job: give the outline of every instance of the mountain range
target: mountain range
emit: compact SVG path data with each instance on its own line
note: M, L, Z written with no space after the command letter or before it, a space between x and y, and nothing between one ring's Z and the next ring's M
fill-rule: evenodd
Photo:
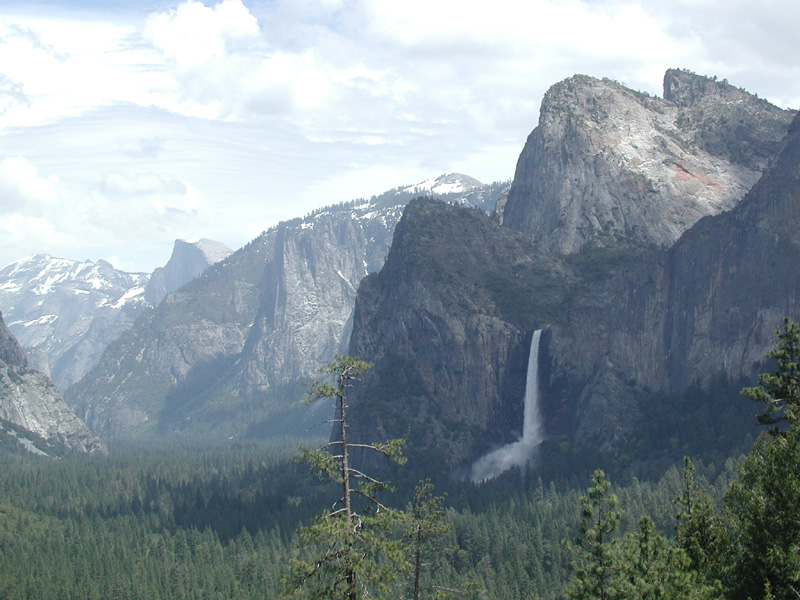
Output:
M0 313L0 446L6 451L14 451L21 448L29 452L46 455L58 455L68 452L95 452L104 450L104 445L67 406L53 384L47 376L29 367L24 352L6 326Z
M616 82L578 75L552 86L542 102L539 121L522 150L512 183L487 185L455 173L371 198L329 207L273 227L146 310L106 348L96 365L64 393L67 403L100 436L147 436L260 437L305 429L326 417L304 408L302 384L337 352L354 354L375 364L351 395L351 428L356 441L403 436L412 461L446 473L466 473L479 456L521 437L526 368L533 331L542 328L539 374L545 441L539 449L540 461L563 466L581 456L632 468L679 453L712 448L723 454L744 435L742 402L732 397L740 383L752 381L783 315L798 318L793 263L797 242L799 147L796 112L783 110L725 82L671 69L665 74L663 99L636 92Z
M419 184L391 190L373 198L319 209L307 216L275 226L168 297L157 308L142 315L136 324L107 349L97 367L66 393L67 402L102 436L154 432L203 433L224 436L261 436L305 428L321 419L305 410L301 381L314 377L318 368L337 352L347 352L354 298L361 278L383 266L396 225L407 202L419 194L434 195L449 203L485 210L493 206L509 185L501 183L486 185L463 175L449 174Z
M544 100L539 127L530 135L501 215L504 228L427 201L410 204L398 228L389 258L379 274L365 278L359 292L350 352L373 362L375 367L354 390L350 412L354 440L403 437L422 463L438 455L441 469L459 472L488 451L518 439L522 432L525 363L533 329L544 329L539 381L546 441L540 449L551 465L569 465L579 456L591 456L590 463L642 468L642 464L684 453L716 452L716 459L740 444L753 421L737 390L754 380L783 316L800 318L796 292L797 219L800 214L800 123L793 112L776 109L726 84L680 71L666 73L664 101L634 94L613 82L577 77L557 85ZM630 115L653 109L653 119L711 109L721 123L750 104L754 113L737 117L739 125L703 133L691 118L673 120L688 125L679 134L696 142L682 149L672 143L679 135L635 117L626 126L644 123L644 130L617 135L618 118L608 122L609 111L621 108ZM761 165L767 170L743 200L738 196ZM734 148L754 150L748 157L733 152Z
M99 360L105 347L133 324L137 316L147 308L159 304L166 295L198 275L210 265L233 252L221 243L208 240L192 242L176 240L171 258L165 266L155 270L152 275L120 271L104 260L82 262L39 254L16 261L0 270L0 307L5 313L8 327L24 348L32 367L50 376L58 388L63 391L76 382Z

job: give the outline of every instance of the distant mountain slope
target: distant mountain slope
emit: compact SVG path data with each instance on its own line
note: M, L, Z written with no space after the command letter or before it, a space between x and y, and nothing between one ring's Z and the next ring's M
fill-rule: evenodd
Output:
M0 270L0 308L4 311L9 327L23 346L31 352L35 366L48 374L61 390L68 388L96 363L106 345L131 326L135 319L147 305L143 295L149 276L142 273L127 273L116 269L107 261L85 262L56 258L41 254L17 261Z
M784 110L724 82L677 70L670 70L665 74L663 99L636 92L616 82L577 75L552 86L543 99L538 126L532 131L520 156L508 198L500 217L504 225L527 233L555 252L573 253L589 242L605 244L619 237L667 248L703 216L717 214L735 206L755 183L782 140L795 112Z
M161 301L165 295L194 278L210 265L230 254L231 250L222 244L209 240L190 242L177 240L170 260L165 267L156 269L152 276L144 273L129 273L116 269L105 260L80 262L41 254L19 260L0 270L0 309L5 311L9 327L26 350L30 361L39 370L49 375L62 391L78 381L100 358L105 347L131 326L136 318L145 308Z
M30 368L21 348L6 326L0 313L0 437L0 447L20 445L29 451L37 453L59 452L64 449L83 452L94 452L102 449L102 444L89 430L81 419L77 418L69 409L50 380L43 374Z
M306 409L297 403L303 393L298 381L314 376L318 367L347 345L354 297L360 280L369 272L378 270L385 260L395 226L406 203L428 185L448 192L442 198L454 203L469 203L473 197L482 206L493 206L508 184L480 186L470 178L450 174L437 181L392 190L376 197L321 209L306 217L280 224L207 271L203 276L171 295L153 311L145 314L127 334L109 348L98 366L66 395L71 406L103 435L120 435L141 426L159 427L161 431L212 432L221 435L262 435L297 426Z

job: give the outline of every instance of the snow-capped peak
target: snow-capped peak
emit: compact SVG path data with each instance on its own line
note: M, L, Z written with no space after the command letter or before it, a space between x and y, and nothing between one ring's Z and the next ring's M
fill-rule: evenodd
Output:
M443 196L451 194L462 194L484 186L481 182L471 177L457 173L448 173L424 181L416 184L400 188L397 193L410 192L410 193L439 195Z

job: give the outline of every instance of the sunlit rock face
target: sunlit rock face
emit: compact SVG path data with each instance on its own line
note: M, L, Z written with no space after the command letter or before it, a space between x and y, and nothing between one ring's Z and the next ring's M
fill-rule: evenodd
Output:
M395 437L406 438L410 454L432 469L454 472L489 451L515 441L522 435L522 387L525 345L533 328L546 326L542 349L542 407L545 445L550 452L579 450L606 462L670 457L672 436L680 449L687 432L677 429L689 410L706 449L741 439L748 424L736 421L743 414L737 388L753 382L783 316L800 319L800 125L792 116L727 85L680 73L669 74L671 100L642 99L616 84L582 79L598 93L610 87L638 104L669 102L676 125L686 102L694 111L702 82L719 94L700 94L700 109L684 118L700 118L720 93L732 112L752 101L763 114L776 116L765 129L778 136L776 123L786 123L781 143L763 140L746 126L735 130L746 153L738 154L726 130L728 121L709 117L682 141L696 150L679 156L687 173L698 173L688 162L705 153L719 169L708 169L719 184L697 187L675 177L675 161L654 171L674 196L665 195L650 228L627 228L630 219L613 220L607 229L558 227L533 235L491 227L468 213L424 202L411 203L399 224L387 262L380 273L363 280L358 296L350 352L376 364L352 393L353 436L365 442ZM600 197L598 185L619 191L626 174L601 173L589 167L600 148L583 146L563 164L583 164L572 183L577 187L564 197L542 195L535 221L563 199ZM640 215L649 190L615 198L622 215ZM745 199L721 193L724 177L742 194L763 167L770 164ZM574 128L582 126L569 105L560 107ZM575 208L591 223L592 202ZM676 82L690 83L684 97L677 93ZM692 214L681 224L669 215ZM654 444L643 455L640 441Z
M93 435L86 426L67 406L47 376L30 368L23 352L16 340L9 331L0 314L0 435L11 435L27 443L32 451L35 447L24 438L26 431L66 449L84 452L95 452L103 448L100 440ZM8 423L22 430L8 429Z
M667 248L703 216L718 214L735 206L756 181L783 138L794 113L776 107L726 83L672 69L665 74L664 99L630 90L618 82L577 75L553 86L544 97L538 125L530 135L517 164L515 176L501 217L504 225L527 233L546 247L560 253L574 253L590 241L601 243L618 237Z

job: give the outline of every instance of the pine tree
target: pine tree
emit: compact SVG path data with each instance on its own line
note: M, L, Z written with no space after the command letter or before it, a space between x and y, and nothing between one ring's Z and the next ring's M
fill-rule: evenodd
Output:
M458 596L472 595L477 592L477 586L474 582L460 587L446 587L441 585L425 584L425 573L433 570L452 549L443 547L443 539L451 531L451 524L447 521L442 504L445 497L433 495L433 485L428 479L416 486L412 501L405 514L404 535L411 563L410 598L416 600L425 597L441 600Z
M705 584L696 571L691 568L691 561L684 550L657 531L654 523L650 516L646 515L639 520L638 531L627 534L622 541L619 554L615 560L617 564L615 570L619 574L621 598L628 600L708 600L720 597L719 586Z
M575 553L576 557L572 564L573 576L566 590L566 595L573 600L612 600L620 597L618 588L614 562L618 549L616 541L612 537L621 518L621 512L617 507L617 496L610 491L610 484L602 470L597 469L592 476L592 485L581 499L582 513L581 517L580 534L574 545L567 545Z
M387 483L370 476L353 466L351 451L355 448L374 451L400 464L404 462L401 452L402 440L394 440L381 444L361 444L349 442L347 434L347 389L372 365L354 357L337 356L320 370L333 376L335 384L320 380L311 384L309 402L323 398L333 401L335 410L334 425L338 438L315 451L303 450L302 457L314 474L341 484L342 494L330 510L318 517L310 526L301 528L299 538L302 548L310 550L312 557L298 556L291 561L290 571L284 580L284 597L303 597L322 600L356 600L363 597L380 598L389 590L391 585L408 566L401 541L393 535L402 524L402 513L382 505L377 493L391 489Z
M776 371L759 375L759 386L744 388L741 392L749 399L766 404L765 412L758 416L759 423L769 425L785 421L796 420L798 416L797 411L800 404L800 324L784 318L784 331L776 331L777 340L773 348L766 354L767 358L775 359L777 366ZM777 433L777 428L772 432Z
M759 418L761 423L770 425L785 421L785 427L776 427L760 436L739 470L739 481L733 484L725 499L725 508L735 533L731 540L733 552L728 583L733 598L757 600L770 597L780 600L800 598L800 471L800 367L800 326L786 319L783 333L778 332L775 346L767 356L777 360L777 371L760 375L760 386L743 390L746 397L765 403L767 408Z
M689 458L685 456L682 477L683 489L680 495L674 502L677 509L677 543L687 554L690 568L698 573L702 580L711 585L716 585L720 576L720 565L724 549L723 526L721 520L715 513L709 495L694 481L694 466Z

